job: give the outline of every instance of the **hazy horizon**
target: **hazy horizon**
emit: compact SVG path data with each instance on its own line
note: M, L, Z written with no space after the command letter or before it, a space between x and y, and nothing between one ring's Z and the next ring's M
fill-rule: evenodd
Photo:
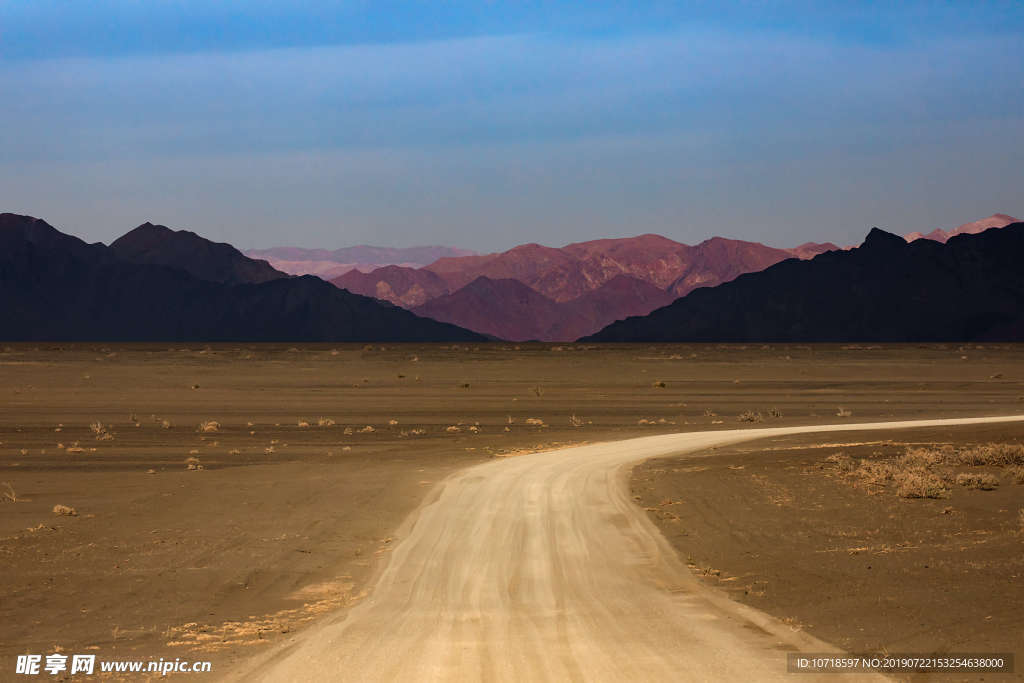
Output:
M1016 3L909 3L898 8L831 3L651 4L642 9L600 3L581 8L561 3L415 5L312 2L300 10L285 2L97 2L84 7L44 0L0 6L0 145L0 210L33 215L85 240L108 242L147 220L242 248L446 245L490 253L531 241L554 246L600 238L656 233L690 245L717 235L788 248L807 241L858 244L873 225L897 234L950 228L999 212L1024 216L1024 7Z

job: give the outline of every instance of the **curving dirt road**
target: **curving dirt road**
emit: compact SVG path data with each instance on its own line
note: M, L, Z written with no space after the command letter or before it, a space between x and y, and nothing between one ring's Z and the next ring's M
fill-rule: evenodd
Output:
M629 498L626 480L630 466L646 458L689 452L753 439L806 432L877 430L1024 420L1024 416L732 430L652 436L491 461L450 476L407 523L388 563L368 598L350 611L304 633L294 641L252 663L238 678L276 681L573 680L590 681L769 680L786 678L786 651L836 651L833 647L699 585L639 508Z

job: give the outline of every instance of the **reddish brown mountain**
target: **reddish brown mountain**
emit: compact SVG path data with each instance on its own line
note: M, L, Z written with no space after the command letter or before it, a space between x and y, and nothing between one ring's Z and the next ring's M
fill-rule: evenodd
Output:
M448 285L441 277L431 271L398 266L387 266L368 273L352 270L329 281L334 285L354 293L387 301L406 308L412 308L449 293Z
M546 297L516 279L492 279L480 276L455 292L432 300L411 310L418 315L443 322L463 319L474 331L512 341L543 340L559 340L569 338L563 335L565 328L578 329L585 327L584 321L575 316L562 305Z
M459 325L475 331L512 341L566 341L592 333L615 321L634 315L644 315L671 302L675 298L666 291L628 275L618 275L604 285L568 302L555 302L515 279L492 279L482 276L451 294L439 297L410 310L419 315Z
M964 224L950 230L937 229L925 234L918 232L913 232L906 235L905 239L909 242L919 239L927 239L944 243L951 237L961 234L977 234L991 228L1001 228L1013 223L1019 222L1020 220L1006 214L997 213L980 220Z
M453 292L479 276L495 279L517 279L556 302L570 301L598 288L618 275L628 275L680 296L699 286L712 286L732 279L742 273L761 270L775 263L797 255L795 250L776 249L759 243L716 237L694 246L682 244L661 236L648 234L630 238L597 240L572 244L560 249L533 244L522 245L502 253L466 257L441 259L425 268L442 277ZM835 245L803 245L799 250L812 256Z

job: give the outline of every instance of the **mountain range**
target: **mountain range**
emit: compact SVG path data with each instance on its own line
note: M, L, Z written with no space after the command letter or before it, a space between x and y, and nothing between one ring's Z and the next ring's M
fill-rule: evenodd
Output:
M193 234L146 223L108 246L86 242L60 232L41 219L6 213L0 215L0 338L5 340L68 341L481 341L482 335L448 324L424 318L384 302L345 291L312 276L288 277L262 262L249 259L229 245L211 243Z
M700 286L712 286L792 257L805 258L837 247L831 243L802 245L794 249L779 249L753 242L714 237L692 247L658 235L648 234L629 238L605 239L576 243L559 248L527 243L501 253L442 258L421 269L390 266L366 273L350 272L330 281L352 292L384 299L424 315L506 339L517 340L570 341L624 317L645 314ZM533 313L523 314L528 301Z
M1010 338L1020 333L1017 262L1020 224L1002 213L950 230L900 237L875 229L857 249L815 242L784 250L752 242L715 237L691 246L653 234L575 243L559 248L527 243L501 253L453 255L447 246L406 251L361 247L338 251L378 259L449 254L419 268L393 264L365 272L351 270L328 283L317 277L292 275L223 243L215 243L194 233L145 222L109 245L86 243L32 217L0 213L0 337L11 340L440 341L502 339L519 341L634 340L720 341ZM338 252L307 250L283 255L335 257Z
M927 239L911 240L874 228L859 248L825 252L810 260L787 260L756 273L746 274L713 288L701 288L648 315L618 321L582 341L613 342L870 342L1024 340L1024 278L1019 264L1024 253L1024 222L973 234L965 231L943 242Z

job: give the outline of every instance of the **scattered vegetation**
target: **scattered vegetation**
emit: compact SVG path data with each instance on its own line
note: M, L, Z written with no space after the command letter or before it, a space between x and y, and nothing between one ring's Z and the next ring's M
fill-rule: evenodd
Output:
M1024 451L1024 446L1016 444L997 444L993 443L961 448L945 445L937 447L908 447L902 456L891 460L854 459L839 451L825 459L839 475L853 478L868 486L896 485L898 495L908 498L937 498L945 496L954 485L976 490L993 490L1000 484L999 476L990 472L956 472L959 467L990 467L1008 468L1008 474L1016 483L1024 483Z
M969 488L984 490L992 490L999 486L999 482L998 478L991 474L985 473L961 473L956 476L956 484Z
M755 423L763 421L763 415L759 412L751 411L747 410L749 411L745 411L738 416L737 420L741 422L750 422Z
M103 425L99 420L89 425L91 430L95 436L96 440L114 440L114 435L108 430L107 426Z

